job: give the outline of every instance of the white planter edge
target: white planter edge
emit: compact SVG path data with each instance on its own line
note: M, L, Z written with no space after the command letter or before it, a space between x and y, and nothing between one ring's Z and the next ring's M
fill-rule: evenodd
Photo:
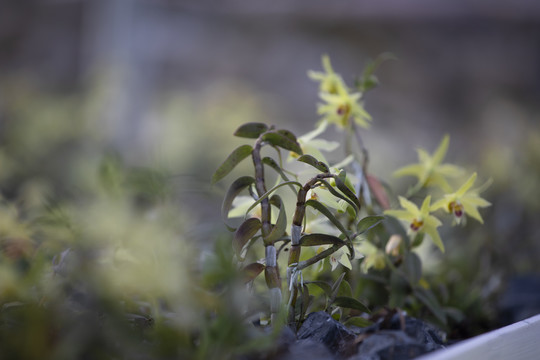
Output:
M521 360L540 359L540 314L530 318L496 330L471 338L437 351L425 355L417 358L417 360L481 360L485 359L494 360Z

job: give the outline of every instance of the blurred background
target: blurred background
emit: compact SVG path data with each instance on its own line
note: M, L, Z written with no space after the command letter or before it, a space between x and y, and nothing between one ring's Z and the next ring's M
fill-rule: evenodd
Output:
M174 190L174 200L183 211L184 237L197 246L211 242L215 234L225 230L218 215L226 183L211 188L208 179L227 153L243 142L230 136L239 124L250 121L269 122L301 134L311 131L316 121L317 85L306 76L308 70L321 70L321 54L329 54L335 70L350 84L368 62L383 52L392 52L399 60L386 62L376 71L381 85L366 95L366 108L374 119L372 128L363 136L371 156L370 171L402 190L408 185L390 176L396 168L416 161L416 147L433 151L445 133L452 135L448 160L478 172L480 180L494 179L484 196L494 205L484 211L485 226L472 221L466 229L448 232L446 242L449 250L442 266L448 267L440 281L449 284L458 302L475 286L475 298L489 299L488 314L502 309L520 318L530 315L512 313L527 297L540 312L537 279L540 247L540 3L534 0L448 1L411 0L347 1L336 3L320 0L255 2L231 0L209 1L135 0L20 0L0 2L0 179L5 178L3 196L16 198L27 178L38 179L53 193L71 197L88 177L83 166L97 162L104 152L118 154L129 166L158 168ZM510 286L517 286L516 297L504 294ZM329 136L339 140L342 134L330 132Z

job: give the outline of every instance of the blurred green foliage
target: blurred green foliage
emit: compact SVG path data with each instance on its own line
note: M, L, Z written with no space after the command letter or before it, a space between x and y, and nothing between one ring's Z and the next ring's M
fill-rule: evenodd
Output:
M159 161L157 155L150 156L155 162L152 168L139 164L130 164L108 141L98 121L94 122L88 117L92 94L85 96L44 95L19 84L11 89L3 104L0 147L0 359L76 359L81 358L124 359L225 359L268 348L275 338L258 336L252 325L247 327L243 309L249 300L230 254L230 237L217 235L202 245L190 243L186 235L191 229L189 208L179 201L178 193L184 190L175 176L185 165L171 158ZM162 139L161 150L174 152L177 138L173 134Z

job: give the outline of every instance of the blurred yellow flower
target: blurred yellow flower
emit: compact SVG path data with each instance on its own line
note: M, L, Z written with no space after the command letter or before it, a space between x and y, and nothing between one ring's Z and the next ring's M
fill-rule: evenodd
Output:
M419 233L424 233L430 236L431 240L436 244L443 253L444 251L444 246L436 228L443 224L434 216L430 214L431 206L430 207L431 196L427 196L423 202L420 209L413 203L405 198L400 196L399 199L401 207L405 210L387 210L383 213L387 215L393 216L399 219L404 220L409 223L409 234L414 235L414 236Z
M322 57L322 65L325 72L308 71L308 75L312 80L319 81L320 85L320 91L331 94L337 94L337 89L343 82L342 78L337 74L333 70L331 65L329 56L325 54Z
M431 155L423 149L417 149L419 159L419 163L406 166L394 172L394 176L398 177L405 176L415 176L419 179L415 189L425 186L439 186L442 190L448 192L452 190L446 178L459 176L462 172L461 168L455 165L442 163L447 152L449 144L449 136L445 135L435 152Z
M328 93L322 92L318 95L325 103L318 105L318 114L323 116L322 120L334 124L340 128L344 128L348 126L350 119L353 119L357 125L364 128L368 128L371 117L363 107L360 100L361 98L361 93L350 93L346 86L344 84L340 84L337 88L337 93Z
M450 194L446 194L444 198L434 203L431 208L433 211L441 208L445 209L448 213L452 213L457 224L461 224L467 214L482 223L483 223L483 219L478 211L478 207L486 207L491 205L489 202L479 196L476 190L470 190L476 179L477 175L475 172L456 192Z

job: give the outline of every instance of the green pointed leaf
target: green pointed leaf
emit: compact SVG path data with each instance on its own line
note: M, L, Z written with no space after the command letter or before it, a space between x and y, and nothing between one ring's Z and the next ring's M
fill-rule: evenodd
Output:
M441 323L446 324L446 315L443 309L432 292L421 287L416 287L414 290L414 296L424 304Z
M290 137L278 132L266 132L261 138L269 143L274 146L280 147L286 150L292 151L300 155L304 154L303 153L301 147L295 139L294 140Z
M230 186L224 198L222 205L222 218L226 223L228 213L231 208L234 198L242 191L255 182L255 178L248 176L243 176L234 181Z
M259 263L255 262L257 263L252 263L246 266L242 269L242 271L244 275L244 282L247 283L255 279L265 268L264 264Z
M257 138L262 134L268 130L268 126L263 123L252 122L241 125L234 133L234 135L238 137L249 138Z
M327 208L321 203L315 200L309 199L311 200L306 201L306 206L310 206L314 208L320 212L330 220L342 233L348 237L348 234L346 229L345 228L330 211L328 208Z
M385 217L383 216L367 216L360 220L357 226L357 234L361 234L369 230L378 225L381 221L385 219Z
M339 190L343 192L348 198L352 200L358 209L362 208L361 207L360 203L357 197L351 189L345 184L344 180L341 179L340 176L335 176L334 178L337 186Z
M233 170L235 166L241 162L242 160L251 155L253 148L249 145L242 145L234 150L222 164L218 168L212 177L211 183L214 184L223 178Z
M283 170L277 163L276 161L269 157L264 157L262 160L263 164L270 166L273 169L279 174L284 181L290 181ZM297 191L292 184L289 186L295 195L297 194Z
M312 284L317 286L324 292L327 297L330 297L332 293L332 289L331 285L323 281L307 281L309 282L304 282L304 284Z
M358 310L364 312L370 313L370 311L368 307L361 302L353 298L349 297L345 297L341 296L343 297L336 297L334 301L333 302L334 305L345 308Z
M320 234L314 233L316 234L308 234L301 237L300 242L300 246L308 246L333 245L341 245L345 242L339 238L335 236L324 234Z
M406 273L410 283L414 285L418 283L422 275L422 266L421 261L419 257L416 253L412 252L407 252L404 257L402 267Z
M238 257L240 257L242 250L245 245L258 231L262 226L261 221L257 218L249 218L240 225L236 231L234 235L233 243L233 247Z
M308 286L304 284L302 286L301 300L301 304L300 317L302 320L305 316L307 312L309 306L314 296L310 296Z
M339 290L339 288L346 274L347 273L343 272L334 283L332 286L331 298L331 302L333 302Z
M278 219L277 217L276 223L273 227L271 232L265 240L265 242L270 244L282 237L285 233L287 225L287 219L285 210L285 206L283 206L282 201L280 197L275 195L270 198L270 204L276 206L279 210Z
M336 295L336 297L352 297L352 289L348 281L344 280L341 283L341 284Z
M322 172L329 172L329 167L323 162L319 161L314 157L310 155L306 154L305 154L301 156L296 160L303 162L312 166Z
M332 186L326 181L322 179L318 181L323 184L324 184L326 191L327 189L330 193L338 198L343 200L347 202L352 208L355 216L358 209L355 203L351 201L348 197L345 196L341 193L335 190L336 189Z
M370 326L374 324L373 322L367 319L360 316L354 316L356 317L351 317L346 320L344 324L346 327L354 326L362 328Z

